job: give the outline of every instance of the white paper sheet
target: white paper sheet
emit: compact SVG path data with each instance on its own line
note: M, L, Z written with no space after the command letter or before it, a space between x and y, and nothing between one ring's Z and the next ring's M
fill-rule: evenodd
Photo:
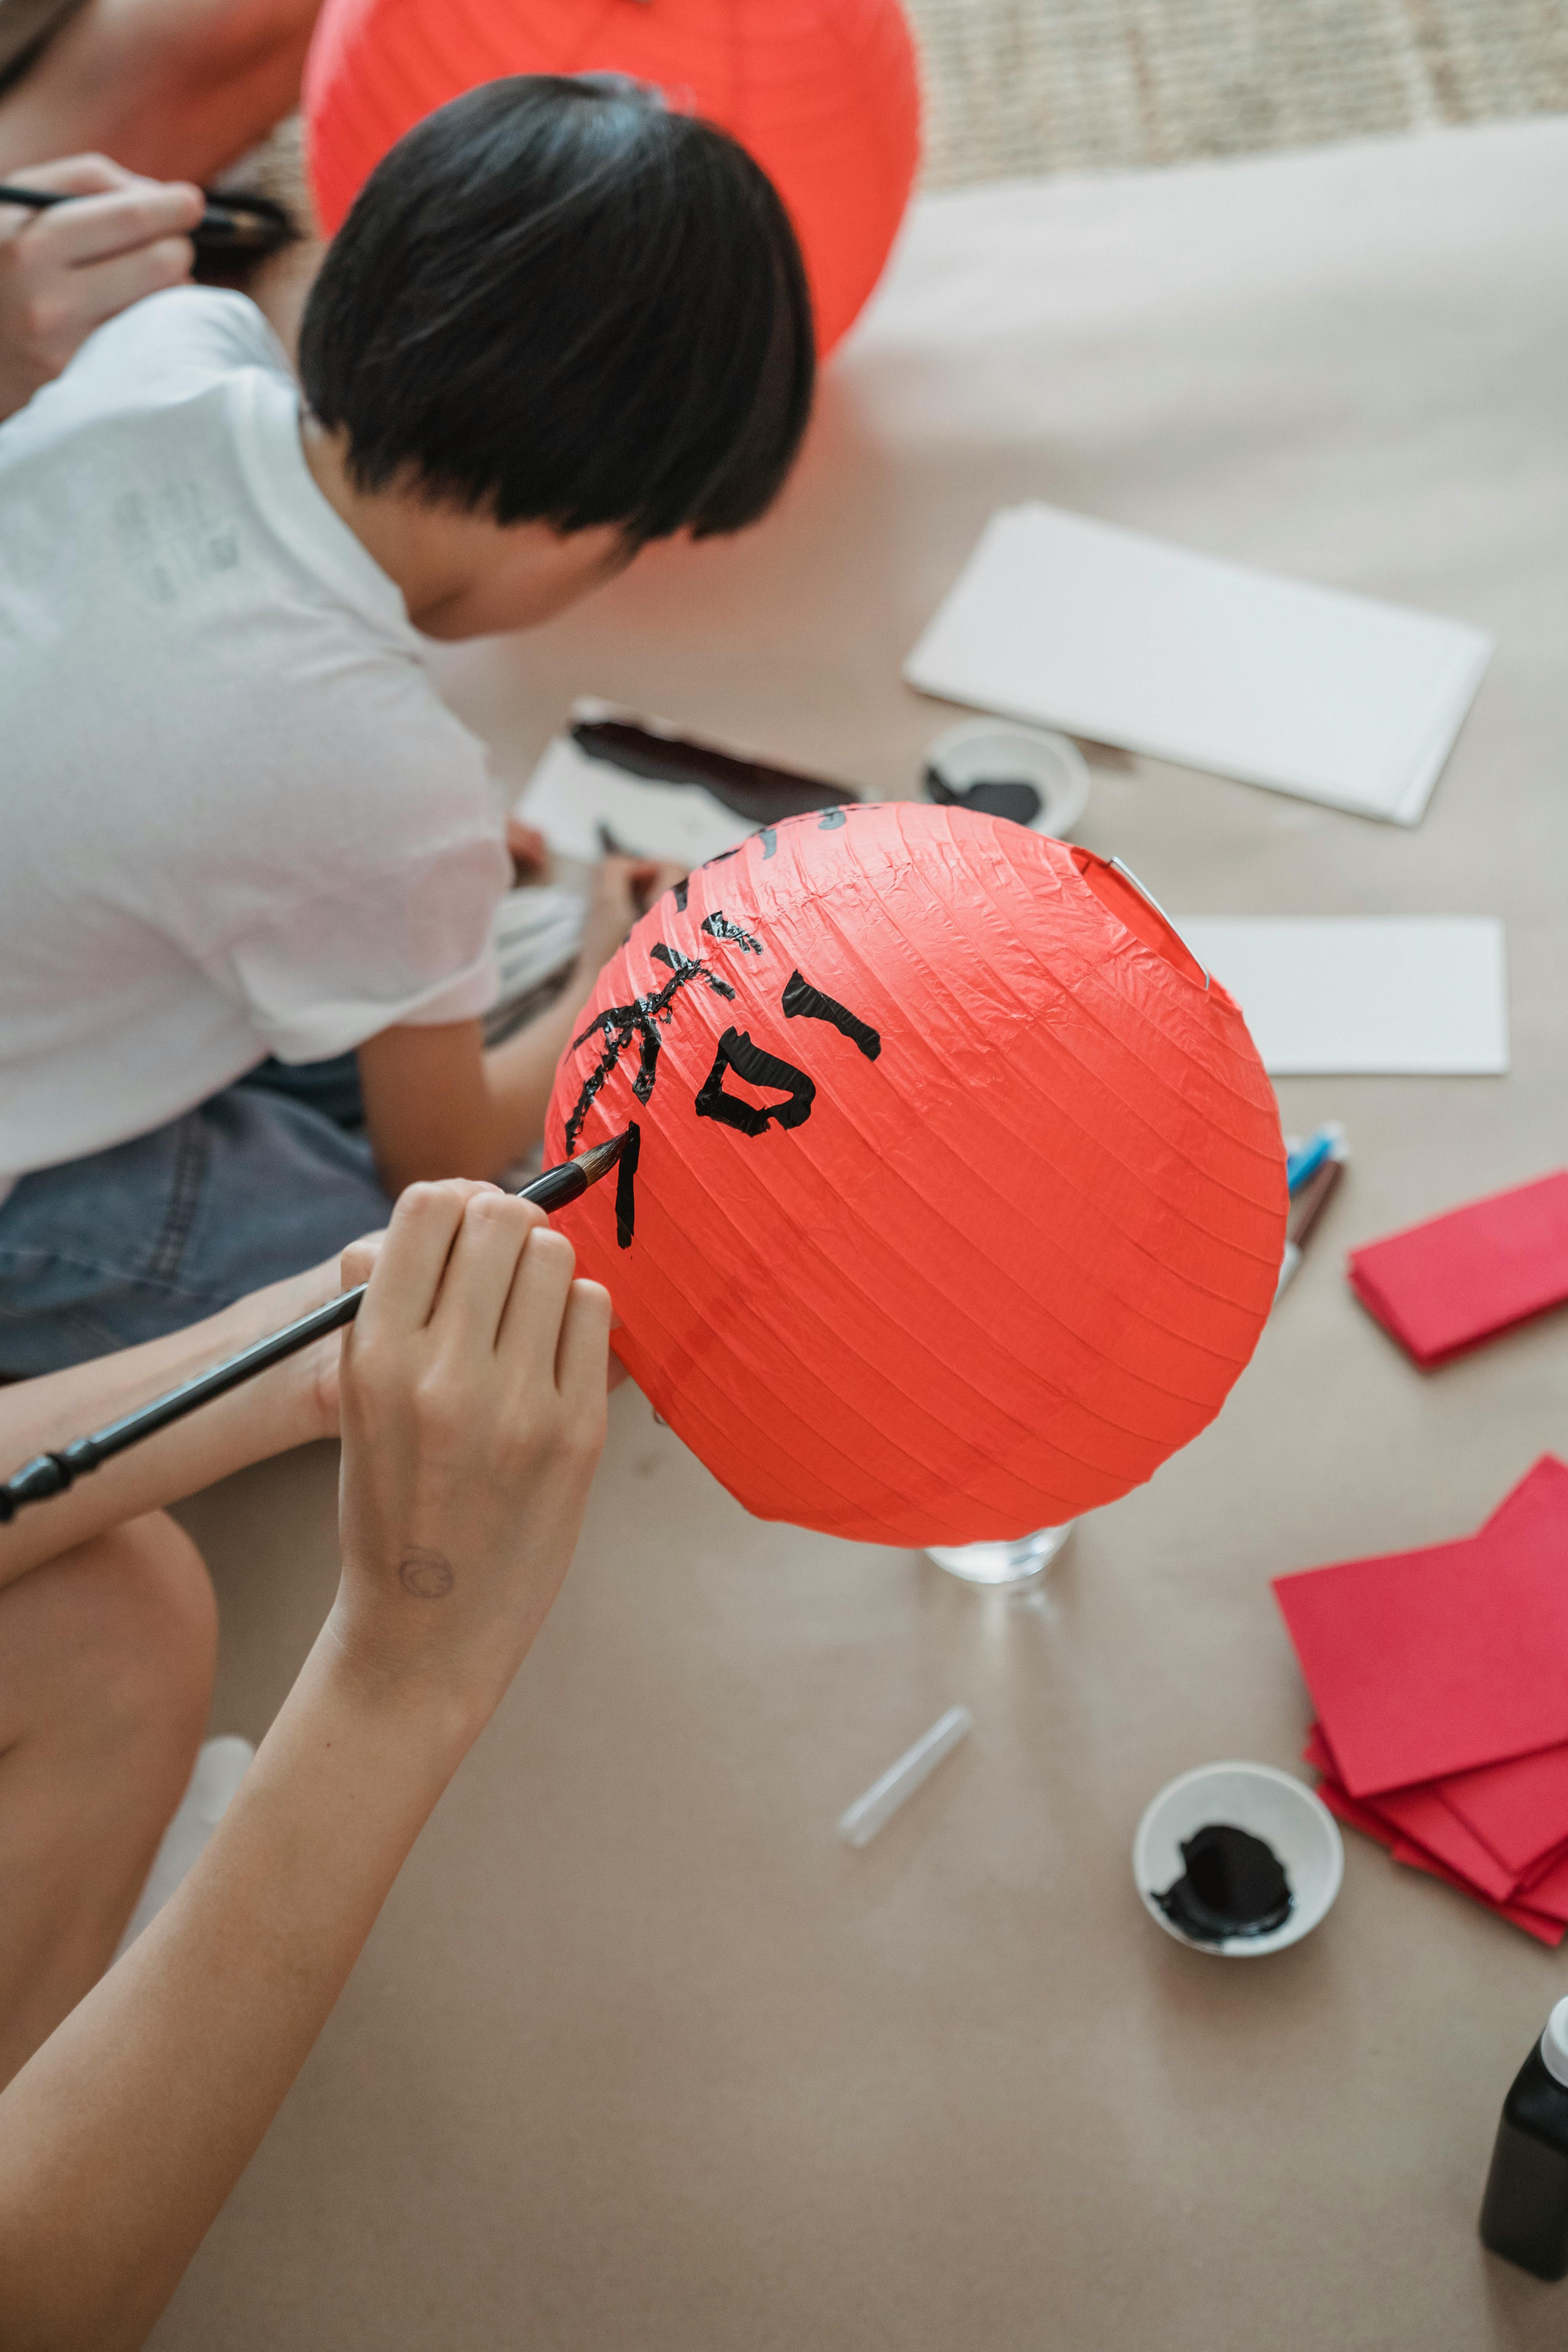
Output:
M1508 1071L1509 1045L1505 937L1501 921L1479 917L1288 918L1174 916L1172 921L1196 957L1237 1001L1268 1069L1273 1075L1417 1074L1487 1075Z
M904 677L921 690L1089 738L1405 824L1418 822L1491 655L1492 640L1475 627L1220 562L1086 516L1033 504L994 514L961 577L906 662Z

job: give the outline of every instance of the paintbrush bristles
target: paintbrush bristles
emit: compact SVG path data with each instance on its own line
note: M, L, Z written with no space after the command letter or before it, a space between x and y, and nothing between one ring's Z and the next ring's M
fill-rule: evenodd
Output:
M577 1156L574 1164L582 1170L586 1183L591 1184L598 1181L620 1157L630 1134L630 1129Z

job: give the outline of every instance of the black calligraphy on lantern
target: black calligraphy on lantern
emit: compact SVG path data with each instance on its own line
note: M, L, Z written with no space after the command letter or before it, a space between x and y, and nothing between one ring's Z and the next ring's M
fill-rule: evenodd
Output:
M566 1156L573 1157L587 1111L619 1063L622 1055L635 1043L638 1049L638 1067L631 1087L637 1100L646 1105L653 1094L660 1046L659 1028L670 1023L676 998L684 987L700 979L718 995L733 1002L735 991L703 962L687 958L660 940L650 949L651 957L671 968L672 976L658 991L645 992L627 1004L610 1007L597 1016L573 1043L574 1051L597 1034L604 1039L604 1049L595 1069L584 1083L565 1130Z
M584 1081L565 1129L565 1152L574 1154L587 1113L626 1053L636 1046L638 1063L630 1086L639 1105L650 1102L658 1071L662 1031L671 1025L681 993L698 983L726 1001L736 1002L736 989L705 961L689 957L660 940L648 951L671 974L662 986L601 1012L574 1041L574 1051L597 1036L603 1046L594 1068ZM731 1024L721 1035L711 1066L693 1099L695 1114L753 1140L773 1128L787 1131L802 1127L812 1116L818 1088L806 1069L757 1044L748 1031ZM877 1060L883 1045L879 1033L849 1008L811 982L796 967L781 992L780 1004L784 1019L818 1021L837 1029L867 1060ZM618 1166L615 1207L617 1244L631 1247L636 1227L636 1180L641 1147L640 1129L633 1120ZM718 908L702 918L703 934L746 955L764 953L763 940ZM731 1075L746 1085L780 1098L769 1104L749 1100L725 1084ZM816 820L822 828L836 830L845 823L843 811L828 810ZM686 912L688 884L682 883L673 893L678 912ZM775 828L763 829L763 857L773 855ZM738 854L731 850L708 863L717 865Z
M880 1034L861 1020L840 1003L805 981L797 967L783 992L782 1007L786 1018L814 1018L830 1024L853 1042L867 1059L878 1059L881 1050Z
M815 1082L798 1067L754 1045L749 1034L731 1027L721 1037L711 1069L694 1100L697 1116L717 1120L747 1137L760 1136L772 1122L785 1129L801 1126L810 1116L816 1092ZM787 1097L782 1102L761 1108L726 1091L723 1079L730 1069L756 1087L779 1090Z
M721 911L715 909L704 917L701 926L703 932L715 940L737 944L743 951L761 955L763 951L761 941Z

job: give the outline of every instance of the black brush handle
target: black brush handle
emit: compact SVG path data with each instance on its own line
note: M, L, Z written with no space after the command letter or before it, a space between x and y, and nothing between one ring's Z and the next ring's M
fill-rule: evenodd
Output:
M214 1399L253 1378L325 1335L346 1326L356 1318L368 1287L363 1284L143 1406L57 1450L29 1459L0 1489L0 1526L8 1522L22 1506L66 1491L79 1477ZM532 1180L517 1195L549 1212L578 1197L589 1181L578 1161L567 1161Z
M24 1465L0 1490L0 1523L7 1522L20 1506L67 1490L76 1479L134 1444L151 1436L199 1406L266 1370L323 1335L348 1325L357 1315L367 1287L362 1285L149 1403L55 1452L41 1454Z
M209 200L202 216L189 233L197 250L210 256L242 253L267 254L296 240L296 233L284 209L269 199L248 194L231 203ZM81 200L88 194L115 194L120 191L44 191L6 184L0 185L0 203L42 211L62 204Z

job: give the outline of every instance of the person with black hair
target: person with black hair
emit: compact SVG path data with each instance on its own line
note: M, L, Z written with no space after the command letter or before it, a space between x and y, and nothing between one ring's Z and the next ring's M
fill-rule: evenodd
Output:
M606 74L571 80L521 77L488 84L434 113L403 139L373 173L321 265L301 325L299 367L314 429L331 444L316 477L362 496L405 488L502 526L542 520L565 535L611 530L615 560L683 530L700 537L742 530L771 506L794 460L810 411L814 339L801 260L784 209L765 175L725 133L667 110L655 93ZM434 635L470 635L468 618L435 614Z
M261 317L240 295L181 288L140 302L89 339L58 379L0 429L0 678L8 720L5 856L0 862L0 1374L27 1375L170 1330L339 1249L413 1180L493 1176L538 1139L557 1055L598 971L663 874L613 857L600 870L574 979L547 1014L487 1053L480 1023L495 993L492 915L510 876L500 803L478 742L438 701L419 644L526 626L559 613L661 537L736 532L767 510L793 465L811 408L815 362L810 300L792 227L766 176L727 135L623 81L530 76L487 84L426 118L378 165L327 257L303 318L298 387ZM356 1055L363 1135L290 1086L290 1068Z

